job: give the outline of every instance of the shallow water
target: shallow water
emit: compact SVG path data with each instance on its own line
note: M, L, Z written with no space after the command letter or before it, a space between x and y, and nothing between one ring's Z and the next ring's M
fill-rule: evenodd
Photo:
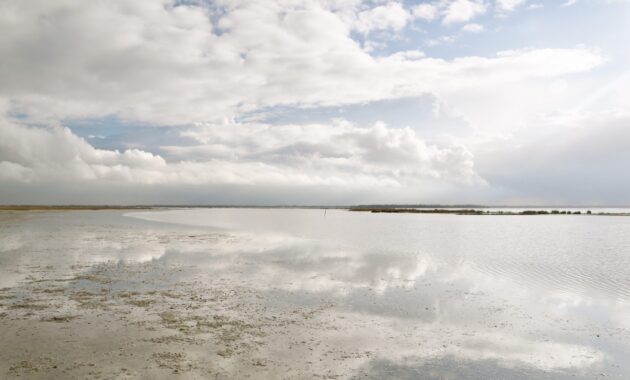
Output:
M0 213L0 338L9 343L0 350L0 373L37 378L64 377L178 377L397 378L630 378L630 249L630 217L561 215L547 216L466 216L431 214L375 214L336 210L268 209L185 209L127 213L116 211ZM55 337L60 335L74 342L70 345Z

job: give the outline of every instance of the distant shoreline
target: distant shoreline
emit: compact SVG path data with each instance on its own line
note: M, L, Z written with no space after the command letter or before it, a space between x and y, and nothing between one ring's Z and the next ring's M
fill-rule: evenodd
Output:
M489 215L512 216L547 215L585 215L589 216L593 215L608 216L630 216L630 212L593 212L590 210L585 211L563 210L534 210L536 209L518 211L514 211L467 209L449 209L441 208L427 209L405 208L372 208L357 207L348 209L351 211L377 213L403 213L426 214L442 214L465 215Z
M74 210L79 211L83 210L87 211L106 210L146 210L160 208L155 206L120 206L98 205L63 205L57 206L35 205L8 205L6 206L0 206L0 211L72 211Z
M205 209L220 208L247 209L331 209L377 213L402 213L427 214L476 215L500 215L504 216L517 215L596 215L619 216L630 216L630 207L624 206L509 206L441 205L368 205L349 206L301 205L277 206L235 205L0 205L0 211L88 211L111 210L154 210L177 209L196 209L201 208ZM600 209L623 209L628 207L628 212L596 211Z

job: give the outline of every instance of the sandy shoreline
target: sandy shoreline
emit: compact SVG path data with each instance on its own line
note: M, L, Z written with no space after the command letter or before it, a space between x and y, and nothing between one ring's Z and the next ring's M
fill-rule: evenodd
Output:
M330 378L349 377L352 369L370 355L369 350L335 347L334 336L340 326L325 313L334 305L324 300L314 305L288 305L269 302L267 292L255 288L249 280L236 273L226 273L222 276L208 276L190 265L177 262L162 262L156 257L147 260L134 257L124 261L94 259L53 263L22 262L9 268L20 279L12 286L0 287L0 371L1 377L44 379L91 378L104 379L137 378L168 379L176 375L180 378ZM98 237L76 252L121 240L131 242L155 239L164 242L208 247L208 243L224 243L235 237L217 233L180 231L147 231L143 228L125 232L108 226L104 236ZM78 249L73 239L85 236L85 231L61 246L64 255ZM6 216L0 226L11 224L18 228L22 220ZM20 214L27 220L42 214ZM54 254L55 247L44 249Z
M296 308L290 313L268 311L249 289L219 282L203 288L193 281L173 283L161 290L141 290L140 284L148 284L146 279L122 288L117 282L131 277L142 278L143 268L128 268L112 272L112 268L104 267L85 274L46 280L46 276L32 278L19 289L5 288L0 293L5 311L0 314L3 348L0 354L2 372L10 377L23 376L34 378L171 378L175 373L185 378L232 378L236 374L245 377L265 375L273 378L290 373L298 377L306 376L297 368L283 367L273 355L266 355L257 348L270 344L268 336L283 340L282 345L302 346L297 351L320 348L290 339L292 329L312 328L320 309ZM312 364L313 373L326 374L328 365L321 362Z

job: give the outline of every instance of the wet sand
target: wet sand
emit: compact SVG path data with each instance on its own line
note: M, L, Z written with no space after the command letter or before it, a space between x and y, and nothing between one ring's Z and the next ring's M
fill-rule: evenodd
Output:
M254 235L233 231L153 223L124 217L121 211L76 212L8 212L0 214L0 377L44 379L97 378L101 379L158 378L410 378L621 378L628 374L615 357L627 353L630 333L626 322L602 324L592 319L556 314L524 296L488 292L498 284L479 285L490 280L474 272L461 276L442 264L404 252L365 252L284 235ZM617 301L613 313L624 316L628 303Z

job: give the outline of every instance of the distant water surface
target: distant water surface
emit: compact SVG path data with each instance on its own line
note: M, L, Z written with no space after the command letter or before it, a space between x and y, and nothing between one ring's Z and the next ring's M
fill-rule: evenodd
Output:
M244 231L283 234L349 247L366 252L393 252L411 254L454 265L468 265L497 278L505 278L530 288L559 291L613 300L630 300L630 217L569 215L515 216L493 216L425 214L376 214L335 210L286 209L196 209L131 213L127 215L148 220L195 226L204 226ZM617 208L605 212L625 212Z

